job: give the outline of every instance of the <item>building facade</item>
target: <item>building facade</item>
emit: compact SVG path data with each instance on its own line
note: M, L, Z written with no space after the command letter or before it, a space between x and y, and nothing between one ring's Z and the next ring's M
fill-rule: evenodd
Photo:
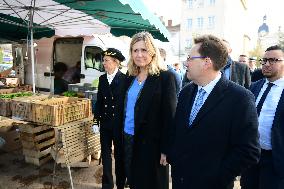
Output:
M240 54L247 54L249 49L250 38L248 34L248 28L249 24L246 18L248 16L247 9L247 4L245 0L182 0L182 17L181 21L180 42L180 48L181 54L187 54L187 52L191 47L193 43L193 38L200 35L207 34L212 34L221 38L225 39L230 42L232 49L232 56L235 60Z

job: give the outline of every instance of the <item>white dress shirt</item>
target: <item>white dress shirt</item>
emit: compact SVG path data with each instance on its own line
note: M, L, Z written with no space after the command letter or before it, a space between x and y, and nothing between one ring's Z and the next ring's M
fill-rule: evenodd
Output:
M109 84L111 84L111 83L113 80L115 76L118 71L118 68L116 68L114 72L112 74L108 74L107 72L107 79Z
M264 102L258 118L259 124L259 128L258 128L260 135L260 144L261 148L266 150L270 150L272 149L271 140L271 130L274 119L274 118L276 111L282 92L284 88L284 77L281 78L271 83L273 83L274 84L268 94ZM256 105L259 103L260 99L268 85L269 81L267 80L266 80L256 100Z
M201 87L203 86L198 86L198 90L199 92L200 88L203 88L206 92L206 93L203 98L203 103L201 104L205 104L204 103L210 94L217 83L220 79L221 77L221 73L219 73L216 78L209 83L205 86ZM195 104L197 99L197 95L196 95L194 103Z

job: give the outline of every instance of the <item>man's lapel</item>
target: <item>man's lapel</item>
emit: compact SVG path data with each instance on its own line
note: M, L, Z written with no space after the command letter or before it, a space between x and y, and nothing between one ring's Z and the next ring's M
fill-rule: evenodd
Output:
M275 124L280 123L279 118L284 115L284 90L282 90L282 93L276 109L275 116L273 121L273 125L277 125ZM281 126L283 126L282 124Z
M215 108L220 101L224 98L226 93L225 92L227 89L228 85L228 81L225 77L221 77L221 78L217 83L201 108L197 115L192 124L193 127L198 124L198 123L201 119L205 117L205 115Z

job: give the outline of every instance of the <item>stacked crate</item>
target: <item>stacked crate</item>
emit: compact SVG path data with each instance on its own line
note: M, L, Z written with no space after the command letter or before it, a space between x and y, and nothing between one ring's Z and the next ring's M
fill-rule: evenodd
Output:
M50 147L54 145L55 141L55 136L54 129L49 126L49 125L30 123L26 123L19 127L20 133L20 138L22 145L23 149L23 153L25 157L25 161L32 164L39 166L43 164L52 159L52 158L50 154Z
M25 125L24 125L20 131L20 137L22 144L26 162L28 162L36 165L40 165L51 159L50 151L55 143L57 147L60 142L62 146L64 162L69 164L78 161L80 161L93 153L96 145L100 142L94 138L96 137L92 131L93 119L92 115L91 102L89 99L85 99L73 97L45 97L43 98L30 100L24 99L13 101L12 106L12 117L31 122ZM56 150L56 156L61 153Z
M0 137L2 137L5 141L5 145L0 149L7 152L9 152L21 149L21 144L19 138L19 133L18 126L22 124L24 122L16 121L5 117L1 117L0 115Z

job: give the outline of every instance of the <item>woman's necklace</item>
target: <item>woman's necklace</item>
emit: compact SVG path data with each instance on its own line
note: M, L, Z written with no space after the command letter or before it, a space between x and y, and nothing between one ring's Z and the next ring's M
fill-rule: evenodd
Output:
M142 84L146 79L147 77L146 75L146 78L142 77L139 78L138 76L136 77L138 84L138 85L142 85Z
M138 85L141 85L143 81L138 79L138 78L137 76Z

